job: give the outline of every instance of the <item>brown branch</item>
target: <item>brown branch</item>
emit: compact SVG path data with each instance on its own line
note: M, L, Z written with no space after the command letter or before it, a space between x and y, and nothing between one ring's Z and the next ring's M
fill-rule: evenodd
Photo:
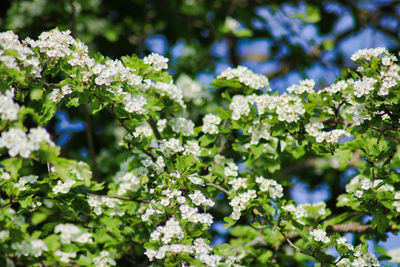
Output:
M228 195L229 193L227 190L218 185L211 183L205 183L206 186L210 186L215 188L223 192Z
M149 119L147 121L150 126L152 129L155 136L158 140L162 140L163 139L160 133L157 128L156 124L153 118L149 115Z
M82 107L84 115L86 127L85 128L86 137L88 145L90 158L91 162L91 167L93 171L93 176L94 180L97 180L98 176L98 170L95 155L95 150L93 134L91 122L90 120L91 120L88 107L86 103L85 105L82 105Z

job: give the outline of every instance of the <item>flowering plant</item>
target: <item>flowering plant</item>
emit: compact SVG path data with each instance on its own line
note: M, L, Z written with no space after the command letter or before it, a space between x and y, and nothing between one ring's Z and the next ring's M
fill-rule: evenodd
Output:
M180 77L175 84L168 72L168 59L154 53L141 59L134 55L112 60L99 54L91 57L85 44L71 37L70 32L54 29L39 36L38 40L26 39L22 41L11 31L0 33L0 210L0 261L2 266L111 266L116 265L191 266L281 266L288 262L301 264L305 261L313 261L322 266L379 266L379 261L390 258L384 250L379 251L379 259L368 250L367 240L384 241L390 232L397 231L400 218L399 92L400 70L396 57L383 48L357 51L351 58L360 66L356 71L349 70L328 87L316 92L313 80L305 80L288 88L286 93L271 92L267 78L241 66L223 71L211 84L213 92L203 90L199 84L186 76ZM57 111L63 109L73 110L80 106L85 107L93 117L106 112L114 122L117 150L105 153L119 167L108 177L102 177L88 164L72 156L67 157L48 131ZM293 176L318 175L339 184L341 175L349 168L356 168L356 173L332 203L319 202L298 205L289 195ZM229 239L225 244L210 246L213 222L222 218L230 229ZM346 239L344 233L355 233L353 243Z

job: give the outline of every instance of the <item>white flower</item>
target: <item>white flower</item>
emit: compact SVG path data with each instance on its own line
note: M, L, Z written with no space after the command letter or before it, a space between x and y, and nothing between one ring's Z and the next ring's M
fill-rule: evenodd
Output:
M146 98L140 95L136 94L129 94L127 93L122 102L125 106L125 110L130 113L144 114L146 110L145 111L144 107L147 103L147 102Z
M358 50L358 51L354 53L351 57L351 60L356 61L362 59L366 59L364 60L370 61L372 57L377 57L381 54L388 54L388 51L383 47L376 47L378 48L364 49Z
M202 131L205 133L214 134L218 134L218 126L221 122L221 118L218 116L212 114L208 114L203 117L203 122Z
M58 193L62 193L64 194L68 193L70 189L76 182L74 180L70 179L65 182L62 182L60 179L57 184L57 185L53 187L53 191L56 195Z
M326 232L324 230L320 229L315 229L310 232L310 233L313 237L315 241L320 242L318 241L325 243L325 244L330 242L330 239L326 236Z
M286 89L290 93L298 94L307 93L312 93L314 92L313 87L314 89L315 84L314 80L310 79L311 80L302 80L299 85L293 85Z
M111 257L109 252L107 251L102 251L98 257L94 257L93 260L94 265L100 267L108 267L114 265L116 265L116 261Z
M13 121L18 119L19 105L13 101L14 94L14 90L12 87L11 90L7 90L4 94L0 94L0 116L1 120L8 120Z
M70 262L70 258L75 258L76 256L76 252L71 253L63 252L59 250L58 250L53 254L58 257L60 258L58 259L62 262L66 263Z
M260 89L264 88L270 91L271 89L269 86L269 82L267 77L263 75L260 75L256 74L244 66L238 66L237 68L231 69L233 68L228 68L221 73L221 74L217 76L217 79L221 79L224 78L228 80L236 78L240 81L239 82L251 88L256 89Z
M168 58L166 58L154 52L149 55L143 58L144 63L152 66L154 70L159 71L163 69L167 69L168 67Z

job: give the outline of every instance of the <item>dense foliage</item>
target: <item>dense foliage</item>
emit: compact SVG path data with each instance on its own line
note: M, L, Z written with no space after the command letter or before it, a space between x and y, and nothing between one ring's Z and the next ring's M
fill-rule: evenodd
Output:
M349 70L328 87L316 92L313 80L304 80L289 87L285 93L271 93L268 79L242 66L225 69L211 84L212 90L203 91L199 84L184 76L175 83L168 73L168 59L153 53L141 59L134 55L113 60L98 54L91 57L85 44L71 36L69 31L54 30L40 34L37 40L28 38L22 41L11 31L0 33L0 111L1 119L0 132L1 173L0 258L2 265L13 266L95 265L102 266L123 265L184 266L260 266L303 265L312 260L323 266L380 266L376 256L368 251L367 240L385 240L389 232L398 230L400 209L399 98L400 67L397 58L384 48L360 50L351 57L359 66L357 71ZM99 152L97 165L84 163L78 151L65 151L56 145L46 128L53 124L56 111L61 109L76 111L94 119L109 120L116 124L102 130L114 138L106 141L114 148ZM293 176L312 173L334 183L340 183L341 174L350 167L357 170L333 201L297 205L288 194ZM222 218L231 229L228 242L211 248L211 225ZM342 235L348 232L355 233L352 244ZM389 259L385 251L379 251L380 259ZM104 169L113 174L103 177Z

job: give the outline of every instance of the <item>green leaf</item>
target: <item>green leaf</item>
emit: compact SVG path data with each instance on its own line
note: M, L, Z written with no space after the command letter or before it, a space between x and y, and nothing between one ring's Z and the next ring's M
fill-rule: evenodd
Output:
M378 230L379 233L385 233L386 230L389 226L389 221L387 217L382 213L381 212L377 214L376 214L372 220L372 227Z

